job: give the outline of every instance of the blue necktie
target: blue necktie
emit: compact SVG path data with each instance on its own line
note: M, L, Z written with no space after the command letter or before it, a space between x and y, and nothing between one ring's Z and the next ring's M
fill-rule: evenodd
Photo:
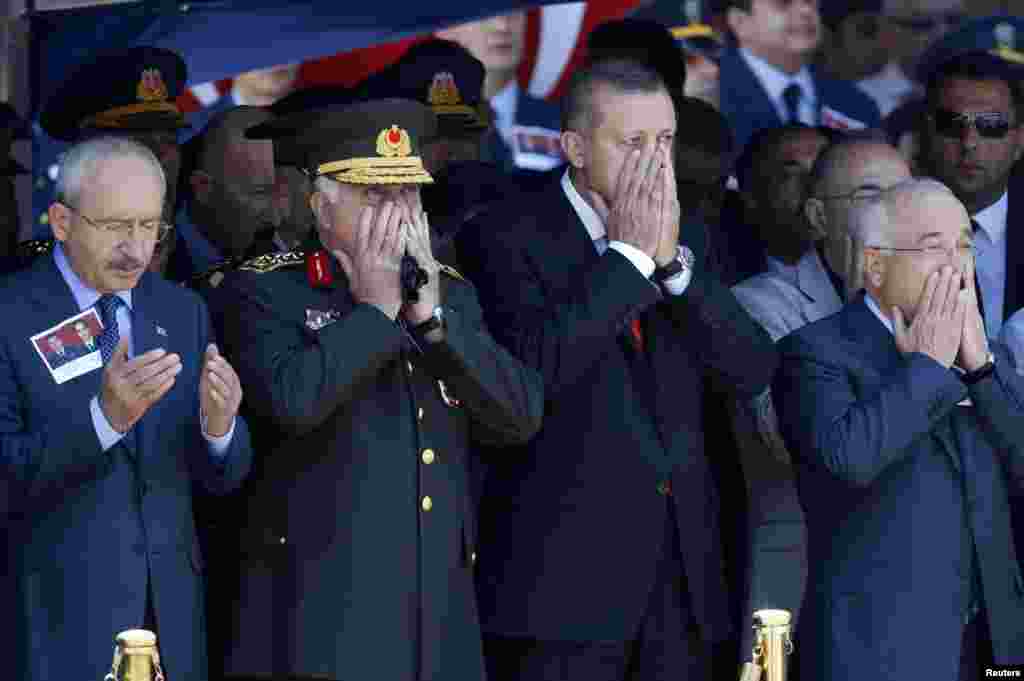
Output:
M120 340L118 325L116 315L117 309L124 304L120 297L112 294L106 294L101 296L97 303L104 329L98 341L104 366L109 362Z
M784 103L789 117L787 123L792 124L800 123L799 112L799 107L803 94L801 86L795 83L793 83L786 87L782 94Z

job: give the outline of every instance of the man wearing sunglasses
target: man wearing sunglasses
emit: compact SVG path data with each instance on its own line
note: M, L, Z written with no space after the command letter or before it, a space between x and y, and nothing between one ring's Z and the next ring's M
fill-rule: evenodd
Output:
M924 64L927 71L926 110L919 123L922 170L946 183L966 206L974 224L978 256L978 272L986 329L990 337L996 336L1005 318L1024 305L1024 281L1015 274L1024 264L1024 226L1024 178L1013 172L1024 142L1021 123L1024 112L1024 65L1017 65L990 51L997 49L995 32L1004 34L1016 24L1024 41L1024 21L1005 19L979 24L969 32L958 32L934 49L933 58Z

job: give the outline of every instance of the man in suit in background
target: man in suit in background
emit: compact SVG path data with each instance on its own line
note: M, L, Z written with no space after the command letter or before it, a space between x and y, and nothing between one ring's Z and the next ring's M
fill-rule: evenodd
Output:
M720 64L721 92L721 110L730 122L739 147L743 148L754 133L763 128L795 123L849 130L879 127L880 117L877 106L852 84L822 76L810 63L821 36L820 18L815 0L724 0L726 21L734 42L722 56Z
M158 631L161 657L173 679L207 679L203 616L203 560L196 547L192 514L192 484L215 494L235 488L248 472L251 459L247 426L236 415L241 399L239 379L211 342L206 309L198 297L146 271L157 241L170 231L160 214L166 185L160 164L150 151L133 140L98 137L73 147L62 160L58 199L48 213L58 245L51 254L5 280L0 313L7 322L0 334L0 430L6 470L12 482L12 534L21 607L17 613L21 663L24 679L99 678L108 667L111 638L121 630L141 626ZM103 334L95 340L105 366L87 371L58 386L26 337L94 307L105 325Z
M1024 19L998 18L975 25L969 32L952 34L926 56L926 109L920 121L921 164L923 171L945 182L965 205L971 217L978 253L977 272L987 335L996 338L1003 322L1024 305L1024 173L1016 170L1024 148ZM1022 49L1002 44L1006 28L1021 41Z
M872 139L852 139L836 142L819 155L806 190L814 196L801 203L812 203L812 208L797 217L814 225L811 231L796 229L794 233L804 235L806 247L795 266L787 266L784 261L771 264L768 270L732 288L734 293L747 312L777 341L805 325L839 312L846 298L844 281L831 270L824 256L829 243L846 230L855 202L910 178L909 167L894 147ZM750 507L750 555L746 613L765 608L786 608L797 618L803 598L807 570L805 525L796 490L790 456L780 438L771 392L766 391L753 400L734 403L735 430L740 444ZM745 627L742 651L750 650L753 645L751 628ZM769 242L768 254L785 253L785 238L778 248ZM770 255L769 263L779 259Z
M545 422L534 440L490 467L481 512L477 591L491 681L551 678L597 680L709 679L709 646L728 637L731 625L721 554L716 491L704 452L700 401L706 375L749 396L764 390L775 365L771 342L717 280L694 267L687 226L680 227L672 160L676 119L670 95L655 72L633 61L601 60L577 74L566 98L562 144L572 168L536 195L527 210L499 205L464 227L458 238L459 260L470 269L495 338L543 375L547 394Z
M526 12L518 11L448 28L436 32L437 37L459 43L483 63L486 73L483 88L483 98L489 102L495 118L493 128L485 137L481 160L495 163L507 170L521 170L531 172L545 172L565 163L558 144L559 124L558 106L523 91L516 80L523 53L526 25Z
M799 632L802 678L840 681L870 678L887 681L911 678L978 680L983 665L1024 663L1024 588L1010 527L1009 494L1024 492L1024 384L1004 346L987 341L974 287L970 220L963 206L945 186L932 180L908 180L858 205L854 223L863 252L865 291L837 314L799 329L779 343L783 362L773 384L780 429L795 462L800 499L806 512L810 574Z

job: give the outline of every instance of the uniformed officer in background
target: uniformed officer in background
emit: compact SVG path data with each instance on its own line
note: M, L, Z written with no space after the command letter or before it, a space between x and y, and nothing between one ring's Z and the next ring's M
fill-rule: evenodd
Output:
M253 485L248 486L246 524L239 532L242 556L226 670L228 674L321 675L329 679L447 680L471 681L485 678L472 577L474 522L466 471L475 443L499 445L525 442L538 431L544 407L540 377L496 344L485 328L473 288L454 270L438 264L431 252L428 224L420 206L419 186L432 181L420 158L420 142L435 126L433 112L415 101L391 99L362 102L316 115L298 114L291 131L316 182L311 204L317 219L316 240L306 250L262 256L227 274L216 290L232 302L221 307L224 351L238 367L247 398L245 409L261 426L262 460ZM407 252L427 277L413 297L401 269Z
M79 142L97 135L121 135L129 137L149 148L161 163L167 182L163 219L172 224L181 160L178 131L188 126L175 101L188 81L185 61L175 52L162 48L140 46L103 52L90 61L79 66L51 95L44 106L39 119L40 127L53 139L66 142ZM53 237L21 243L17 249L18 266L25 266L37 256L53 251ZM164 273L175 241L173 235L160 241L149 266L152 271Z

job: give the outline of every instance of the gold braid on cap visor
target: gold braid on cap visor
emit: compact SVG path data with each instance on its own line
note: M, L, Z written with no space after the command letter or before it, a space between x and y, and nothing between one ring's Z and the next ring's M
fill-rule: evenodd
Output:
M390 158L380 157L356 158L342 160L319 165L316 170L317 176L327 176L338 182L356 184L420 184L433 183L433 178L424 168L421 158L416 156Z
M184 117L179 108L172 102L148 102L118 107L97 113L83 120L79 126L83 128L120 128L124 126L128 117L139 114L154 113L165 113L175 117L177 123L184 126Z

